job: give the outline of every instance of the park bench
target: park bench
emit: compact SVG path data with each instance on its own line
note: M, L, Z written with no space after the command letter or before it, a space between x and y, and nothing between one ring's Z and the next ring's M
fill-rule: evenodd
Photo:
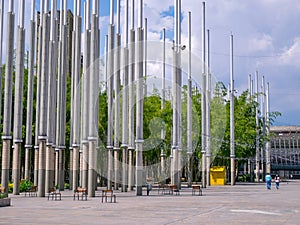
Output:
M110 198L110 202L112 203L114 198L114 203L116 203L116 196L117 195L113 194L113 190L102 190L102 204L104 201L103 202L104 198L106 203L107 201L107 199Z
M169 187L170 191L170 195L171 193L173 196L174 192L176 195L180 195L180 192L177 186L178 185L171 185Z
M201 185L192 185L192 195L196 195L196 192L198 192L198 195L201 196L202 196L202 192Z
M171 194L171 192L170 185L166 184L159 184L158 189L158 195L160 192L164 195L165 194Z
M37 186L33 186L35 185L32 186L25 191L25 198L27 195L27 193L29 197L37 197Z
M74 201L77 194L77 198L79 201L79 197L81 194L81 200L83 200L85 196L85 200L87 200L87 189L85 188L77 187L74 191L74 197L73 199Z
M52 199L53 200L61 200L61 194L59 190L58 191L54 188L49 188L48 193L48 201L51 195ZM56 198L59 196L59 199Z

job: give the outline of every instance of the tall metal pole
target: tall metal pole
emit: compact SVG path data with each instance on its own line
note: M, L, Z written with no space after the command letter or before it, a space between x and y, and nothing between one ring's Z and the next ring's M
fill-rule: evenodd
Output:
M56 125L57 123L56 132L57 133L56 140L56 150L58 154L58 176L57 183L60 190L64 190L64 179L65 157L65 152L66 146L65 141L66 119L66 80L68 68L68 60L67 37L67 0L63 0L63 4L61 9L63 9L60 16L62 17L60 27L61 31L60 42L59 69L58 83L57 96L57 116Z
M82 89L82 113L81 117L82 123L81 121L82 137L82 153L83 157L82 164L82 181L81 186L87 189L88 183L88 165L89 159L88 140L88 136L89 122L88 124L89 116L88 107L90 103L89 100L89 83L90 69L89 71L90 63L90 47L91 43L90 30L90 0L85 2L85 7L84 14L85 18L84 37L85 37L83 53L83 60Z
M128 147L128 132L127 134L128 128L128 86L129 82L128 77L129 73L128 66L129 61L128 60L129 55L128 46L128 22L129 24L128 18L129 14L128 13L129 4L129 0L126 0L125 3L125 19L124 17L125 23L125 47L123 51L123 63L122 61L121 66L123 69L123 88L122 115L122 146L121 144L122 152L122 192L127 192L128 176L127 164L128 159L127 155Z
M189 48L188 73L188 89L187 94L188 92L187 101L187 143L188 163L188 181L189 185L191 184L192 180L192 164L193 166L192 157L193 152L192 145L192 60L191 53L192 49L191 42L192 28L191 21L192 23L191 16L191 12L189 12L189 16L188 31Z
M206 188L206 177L205 179L206 174L205 170L206 170L206 123L206 40L205 35L206 37L205 20L205 2L203 2L202 5L202 10L203 8L202 15L202 84L201 105L201 114L202 134L201 132L202 140L202 186Z
M147 49L148 47L147 42L148 36L147 32L148 34L148 21L146 17L144 20L144 41L143 39L144 45L144 69L143 67L144 71L143 72L145 80L144 83L144 96L147 97L147 55L148 49Z
M99 84L99 75L98 71L99 65L99 61L98 54L99 56L98 40L99 26L98 22L99 18L97 12L97 5L98 0L93 0L93 7L91 29L91 65L89 98L90 102L89 107L89 138L88 136L89 144L89 149L88 184L88 195L91 197L95 197L96 179L96 167L97 169L96 160L97 156L96 151L97 153L98 129L98 97L97 99Z
M48 97L48 81L49 49L49 43L50 37L49 22L48 6L47 2L46 0L44 9L41 13L43 14L42 25L43 23L43 40L42 45L43 51L41 61L42 59L41 78L41 90L40 109L39 132L39 161L38 182L38 197L45 197L45 183L46 161L46 151L47 129L47 119Z
M50 21L51 25L50 30L49 53L49 69L48 96L47 120L47 132L46 155L46 163L45 186L45 192L47 193L49 190L49 188L53 188L54 182L54 156L55 134L55 123L52 121L55 121L56 103L56 82L57 52L57 30L56 32L57 18L56 14L57 8L57 0L53 0L51 8L51 17Z
M177 187L181 189L182 160L182 146L181 142L182 132L182 95L181 91L182 85L182 78L181 57L181 53L183 49L183 47L181 41L181 0L178 0L177 16L179 17L177 18L178 24L178 31L177 29L178 35L177 33L178 39L178 43L179 49L178 49L177 74L177 80L178 78L177 85L177 99L178 113L177 132L178 138L177 136L178 146L177 167L176 175L177 177Z
M81 27L82 19L80 15L81 11L80 0L76 0L77 5L77 9L75 17L75 34L74 32L75 40L75 50L73 62L74 60L74 67L74 108L73 119L74 117L73 124L73 145L72 143L73 151L73 182L72 186L74 191L79 185L79 164L80 132L80 110L81 100L80 96L81 90L80 81L81 59Z
M25 42L24 16L24 0L19 0L19 13L17 35L17 44L16 67L15 85L14 108L14 126L13 130L14 136L13 165L13 184L14 182L13 193L14 195L18 195L20 191L20 175L21 153L22 133L22 126L23 104L23 100L24 66Z
M270 117L269 119L270 113L270 109L269 92L269 82L267 82L266 91L266 135L269 139L270 132ZM271 173L271 144L270 140L268 140L266 144L266 173L269 174Z
M135 8L134 4L135 0L131 0L131 25L130 34L129 55L129 65L128 69L129 73L129 114L128 119L129 129L128 134L129 132L128 143L128 189L131 190L133 189L134 181L133 158L134 148L135 150L134 141L134 92L135 70L135 37L134 12Z
M163 48L162 50L163 54L162 63L163 61L162 70L162 94L161 109L163 110L165 107L165 85L166 67L166 30L164 27L162 33L163 39ZM166 158L165 149L164 151L165 146L162 146L161 151L161 156L160 154L161 160L161 175L162 179L165 179L166 177L166 170L165 165L166 167L165 156ZM161 132L161 139L164 140L165 138L166 133L164 129L162 129Z
M107 90L108 102L108 122L107 139L108 161L108 172L107 177L108 183L107 188L110 189L112 188L113 172L113 119L112 115L113 101L113 95L114 73L114 56L113 52L114 48L114 34L115 30L114 25L114 0L110 0L110 23L108 29L108 73L107 82L108 86Z
M266 107L265 104L265 80L264 76L262 76L261 93L261 110L262 128L262 133L264 137L266 132L266 128L265 107ZM260 159L262 175L262 179L264 179L265 169L265 153L266 143L267 142L263 141L261 149L261 159Z
M143 110L143 87L144 83L143 72L144 61L143 56L144 56L143 51L143 29L142 25L143 17L143 0L139 0L138 15L137 41L136 44L136 70L135 72L137 81L136 102L136 141L135 139L136 147L136 196L142 196L143 174L144 169L143 166Z
M120 0L117 0L117 13L116 34L116 41L114 55L115 53L114 64L114 94L115 98L114 105L114 155L114 189L117 190L120 182L119 171L119 154L120 148L119 144L120 140L120 72L121 50L120 52L121 45L120 24Z
M233 75L234 77L233 58L233 36L231 33L230 38L230 152L231 178L231 185L234 185L235 183L235 146L234 139L235 141L234 130L234 80Z
M74 1L73 2L73 18L72 39L72 46L70 50L71 50L71 71L69 71L71 76L71 96L70 117L70 127L69 148L69 189L73 191L73 156L74 158L73 143L74 121L74 100L75 79L75 54L76 48L75 50L76 40L76 20L78 1L76 0Z
M39 26L37 26L37 34L39 37L37 45L37 52L38 50L37 57L37 83L36 108L35 129L35 143L34 150L35 148L34 155L34 185L38 186L38 180L39 160L39 138L38 138L40 122L40 114L41 94L41 83L42 63L42 56L43 48L42 50L43 40L43 22L44 0L40 0L40 10L39 17L40 19Z
M34 76L34 68L35 40L35 29L36 25L35 18L35 0L33 0L32 3L31 13L30 28L30 46L29 59L28 80L27 102L26 125L26 131L25 152L25 179L30 179L30 163L31 165L30 155L32 147L32 131L33 109L33 92L34 84L33 80Z
M14 38L14 23L15 15L13 11L13 0L9 0L9 8L7 16L7 22L6 45L7 43L6 50L5 85L4 96L4 106L3 129L3 133L2 138L3 142L2 147L2 170L1 183L4 188L8 191L9 176L10 162L10 158L11 138L12 140L11 133L12 97L12 90L13 68L13 60Z
M207 185L210 186L210 173L211 155L211 139L210 120L211 122L210 115L210 110L211 90L211 83L210 64L210 32L211 31L207 30L207 77L206 100L206 136L207 134L206 141L206 175Z
M3 48L3 28L4 12L4 0L1 0L0 3L0 90L2 90L2 70L3 66L2 64L2 60L3 52L2 54ZM0 95L0 115L2 118L2 95Z
M257 129L256 134L256 165L255 178L256 182L259 182L259 170L260 166L259 164L260 160L259 143L259 128L258 130L259 122L259 118L258 107L256 107L256 125ZM258 72L257 70L255 74L256 80L256 95L255 99L258 104Z

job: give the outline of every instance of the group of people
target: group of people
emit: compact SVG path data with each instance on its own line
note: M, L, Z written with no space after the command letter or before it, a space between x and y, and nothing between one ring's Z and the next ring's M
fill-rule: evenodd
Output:
M267 189L269 189L270 191L271 187L272 178L270 174L268 174L265 176L266 184ZM275 183L276 190L277 189L279 189L280 179L280 178L277 174L274 179Z

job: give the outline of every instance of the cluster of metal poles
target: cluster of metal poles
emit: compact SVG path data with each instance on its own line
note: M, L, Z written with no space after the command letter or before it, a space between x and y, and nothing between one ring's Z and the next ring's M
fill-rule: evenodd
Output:
M24 178L31 178L31 155L34 151L33 175L34 184L38 186L38 196L43 197L54 185L64 190L66 154L66 107L67 75L71 74L71 102L69 184L71 189L75 189L79 186L87 188L89 197L95 196L98 162L98 150L101 141L98 136L98 119L99 107L98 100L100 75L105 77L108 108L108 119L106 147L107 151L107 189L117 189L121 183L122 191L132 190L136 186L136 195L142 195L142 187L145 182L143 162L143 100L146 94L144 89L147 72L147 20L143 16L143 0L138 0L137 28L135 25L135 0L125 0L125 26L121 34L120 0L117 0L117 14L115 23L114 10L114 0L110 0L110 18L105 47L105 70L100 72L100 35L99 24L100 0L85 0L82 14L81 0L74 0L74 21L72 31L72 49L68 48L68 0L61 0L59 18L58 22L57 0L47 0L40 0L39 26L37 26L35 11L35 1L32 1L29 33L30 37L26 122L25 155ZM12 114L13 57L15 24L14 1L8 0L4 105L2 147L2 185L7 188L10 178L10 162L11 148L13 148L12 178L14 185L13 194L19 194L21 163L24 73L25 34L24 21L24 0L19 0L19 12L18 16L15 76L14 113ZM171 162L171 182L180 187L182 163L182 117L182 100L181 96L182 82L181 53L184 48L181 42L181 0L174 0L174 28L173 55L172 104L173 112ZM211 85L209 43L209 31L205 27L205 4L203 1L202 40L202 113L202 186L209 185L211 157L210 144L210 111ZM189 13L189 49L187 131L187 148L189 156L193 155L192 138L192 100L191 13ZM231 120L231 181L234 181L235 166L233 109L234 103L233 68L233 39L231 34L231 62L230 66ZM165 47L166 32L163 28L162 109L165 103ZM1 63L2 57L3 15L4 1L2 0L0 13ZM37 76L35 121L33 124L34 76ZM161 174L166 176L165 151L161 151ZM37 70L35 70L35 49L37 49ZM35 128L35 139L33 144L32 139L32 128ZM71 72L68 65L69 60L68 55L72 60ZM192 163L188 166L190 175L192 168ZM160 137L166 136L162 129ZM81 65L81 53L83 57L83 65ZM121 167L118 158L122 158ZM269 161L266 168L269 170ZM123 87L121 92L121 81Z

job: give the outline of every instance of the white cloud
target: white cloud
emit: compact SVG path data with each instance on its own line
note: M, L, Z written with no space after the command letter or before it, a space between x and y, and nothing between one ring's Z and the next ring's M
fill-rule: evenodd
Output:
M280 58L279 63L283 65L294 66L298 68L300 68L300 37L296 37L298 38L295 38L293 43L291 47L289 47L285 50Z
M273 40L271 36L267 34L262 34L260 35L256 35L258 36L254 37L248 41L248 52L260 52L267 51L272 52L274 48L273 47Z

